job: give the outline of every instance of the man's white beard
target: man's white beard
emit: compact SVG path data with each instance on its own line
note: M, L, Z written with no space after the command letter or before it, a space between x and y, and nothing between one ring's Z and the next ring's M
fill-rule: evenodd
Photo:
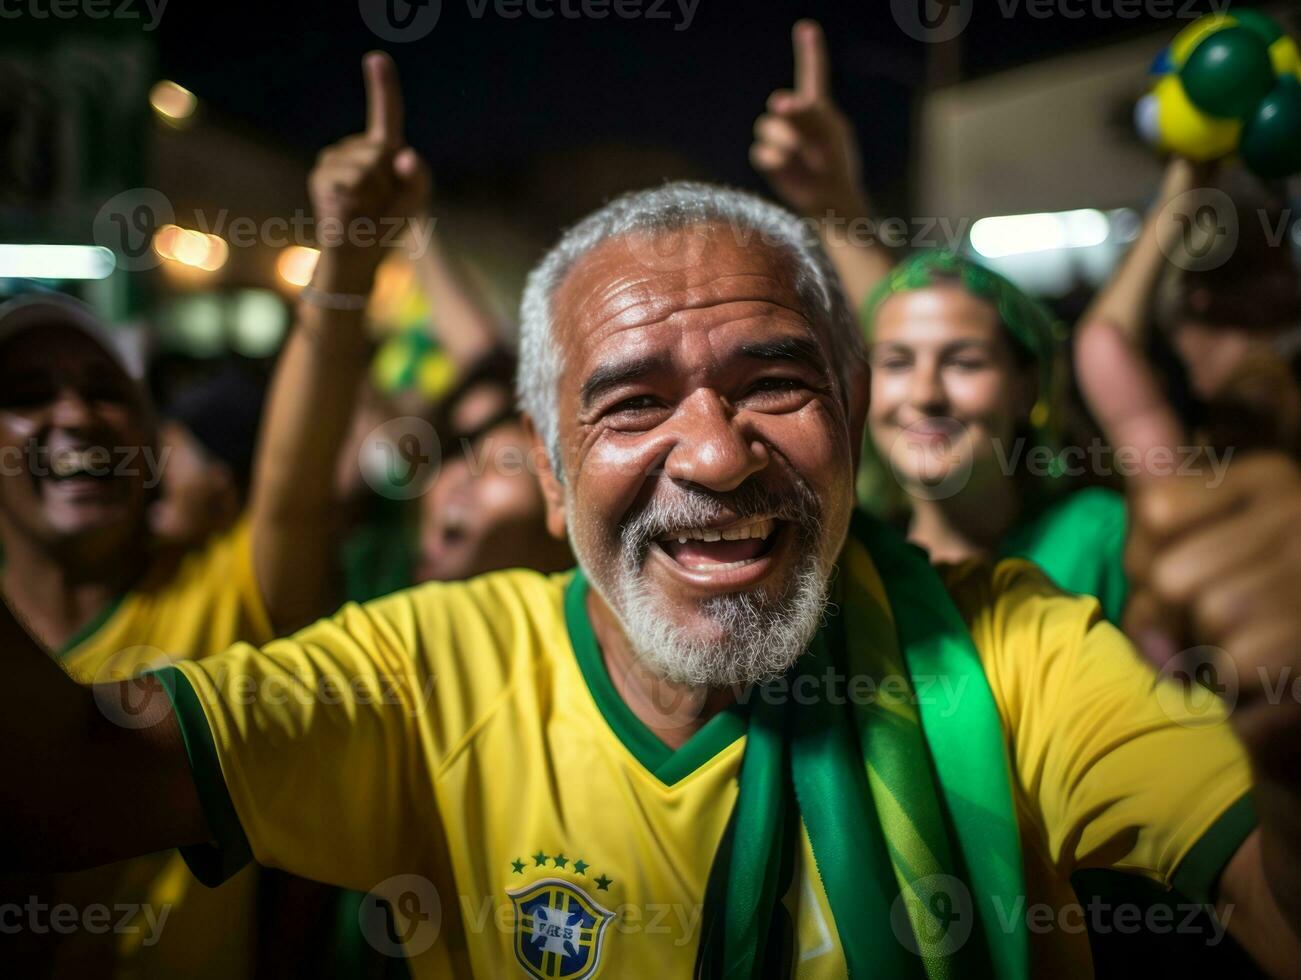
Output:
M618 618L629 643L641 662L660 676L677 683L710 687L744 686L781 676L805 650L823 620L834 555L829 555L816 496L800 482L780 498L751 485L727 495L742 515L772 514L792 523L799 563L785 596L768 600L760 590L716 596L701 603L694 618L711 624L705 629L692 629L676 621L671 605L649 585L645 571L648 548L665 528L702 526L718 517L720 505L715 495L680 491L663 501L654 501L623 529L620 553L610 569L612 581L601 581L580 538L571 528L570 538L575 554L589 579Z
M648 588L644 575L621 575L620 598L615 607L627 637L638 659L657 674L677 683L709 687L744 686L781 676L805 650L823 620L827 595L827 576L814 553L802 558L789 595L776 602L769 602L759 592L718 596L701 605L700 615L711 623L712 636L705 637L674 622L660 595Z

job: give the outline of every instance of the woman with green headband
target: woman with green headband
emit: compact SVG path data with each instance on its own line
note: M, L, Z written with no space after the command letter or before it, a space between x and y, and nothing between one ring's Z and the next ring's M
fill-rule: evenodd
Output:
M1120 495L1096 488L1066 495L1055 430L1061 418L1054 403L1060 379L1058 331L1049 313L1002 277L948 252L925 252L895 266L892 251L872 235L854 237L847 229L875 228L852 126L832 98L829 60L822 31L814 21L800 21L793 29L795 87L773 91L755 125L750 158L782 201L814 226L852 305L863 308L874 348L870 439L866 439L860 497L873 511L910 523L910 537L939 561L1017 556L1037 561L1062 588L1098 596L1108 617L1118 619L1126 589L1121 560L1125 523Z
M950 563L976 558L1024 557L1040 565L1058 587L1098 597L1108 618L1119 621L1127 589L1122 563L1125 528L1124 498L1098 486L1070 493L1066 475L1084 459L1062 454L1060 392L1062 381L1061 330L1049 311L999 274L946 250L916 254L895 267L877 286L862 309L870 347L871 397L859 489L863 503L883 516L907 523L909 539L929 551L932 561Z

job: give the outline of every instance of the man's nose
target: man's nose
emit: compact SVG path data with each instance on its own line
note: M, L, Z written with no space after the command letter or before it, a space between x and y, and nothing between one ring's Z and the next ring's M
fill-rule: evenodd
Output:
M677 439L664 464L665 474L675 481L695 484L714 491L725 492L736 489L749 477L765 468L770 460L769 452L763 443L748 436L736 416L718 395L709 391L702 391L680 404Z
M89 427L93 422L95 414L90 402L75 388L65 384L59 388L50 407L50 419L54 426L66 429L81 429Z

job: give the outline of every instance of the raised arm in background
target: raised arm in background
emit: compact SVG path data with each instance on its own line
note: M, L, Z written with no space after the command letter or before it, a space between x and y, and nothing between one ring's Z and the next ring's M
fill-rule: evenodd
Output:
M858 311L874 287L895 264L891 250L880 242L871 223L871 203L862 181L859 151L850 122L832 99L829 60L822 28L813 20L802 20L794 25L795 89L778 89L769 96L765 113L756 119L750 162L766 177L775 194L792 210L817 224L821 241L838 273L853 310Z
M296 322L275 371L260 433L251 497L253 555L258 584L277 632L293 630L320 615L338 602L335 529L338 517L333 475L349 429L356 394L368 361L362 308L385 250L376 244L375 223L408 218L423 209L430 181L425 163L404 140L402 100L394 64L387 54L373 51L363 59L368 116L365 130L322 151L308 181L322 250L311 283L300 298Z
M476 364L499 344L501 339L501 324L481 293L465 273L456 257L449 253L436 228L436 220L424 204L412 228L411 260L421 289L432 312L431 330L459 374ZM416 233L417 228L428 237L421 240Z
M1133 347L1143 349L1154 296L1168 261L1167 256L1185 230L1171 206L1178 198L1204 183L1209 177L1208 169L1181 157L1172 157L1166 168L1158 196L1149 207L1140 234L1109 281L1099 292L1081 319L1081 324L1104 319L1118 328Z

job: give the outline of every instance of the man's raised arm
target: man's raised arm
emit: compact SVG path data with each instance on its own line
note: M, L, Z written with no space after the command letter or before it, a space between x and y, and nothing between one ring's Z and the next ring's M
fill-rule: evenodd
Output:
M209 834L168 695L155 677L87 687L74 682L26 632L7 605L0 601L0 652L6 667L7 702L0 714L0 737L5 747L0 760L0 870L59 870L88 867L139 854L208 840Z
M1136 349L1142 350L1153 301L1163 273L1168 264L1167 256L1176 245L1183 229L1176 216L1187 208L1188 201L1180 201L1185 195L1207 182L1210 176L1209 168L1181 157L1173 157L1168 163L1159 193L1149 208L1140 234L1113 275L1100 291L1081 319L1081 325L1102 319L1114 325Z
M857 315L876 284L889 273L895 262L893 253L876 237L869 198L862 180L858 146L850 122L832 98L829 58L821 25L804 19L794 26L795 88L775 90L769 97L765 112L756 119L750 161L766 177L775 193L787 206L817 226L820 239L839 276L852 309Z
M366 130L323 150L309 180L321 251L312 282L300 299L296 323L276 368L260 436L251 499L253 554L259 588L277 632L288 632L328 611L339 602L334 587L337 504L333 478L340 448L344 445L357 391L366 367L367 342L363 327L363 310L384 250L374 242L386 219L405 219L422 209L429 181L426 165L405 142L402 103L395 67L388 55L372 51L363 62L367 99Z

